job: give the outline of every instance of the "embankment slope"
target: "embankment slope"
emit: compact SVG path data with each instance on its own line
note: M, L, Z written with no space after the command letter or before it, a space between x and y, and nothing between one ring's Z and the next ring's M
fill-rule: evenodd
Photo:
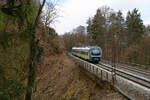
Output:
M77 66L66 54L65 50L62 43L64 42L58 37L57 37L51 42L55 42L55 45L59 46L56 51L56 48L52 47L52 45L47 43L41 42L41 44L45 49L44 55L43 56L41 65L38 69L36 81L36 88L32 99L35 100L126 100L125 97L124 97L117 92L111 89L109 85L107 84L106 84L103 86L99 86L93 81L83 73L82 69Z

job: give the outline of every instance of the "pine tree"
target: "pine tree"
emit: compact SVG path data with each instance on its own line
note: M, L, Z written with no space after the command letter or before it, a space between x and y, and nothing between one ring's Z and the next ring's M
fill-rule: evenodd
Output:
M131 12L129 11L127 14L126 22L128 34L127 32L128 44L128 45L133 44L139 41L142 37L144 33L143 19L142 21L141 16L141 14L137 11L139 10L135 9Z
M89 43L92 44L92 34L91 30L92 26L92 18L89 18L87 21L87 26L88 24L87 29L87 34L89 39Z
M124 38L125 33L124 35L125 31L125 23L124 19L122 15L122 12L120 11L116 12L118 13L113 12L112 14L111 12L110 21L109 32L110 36L115 37L116 37L116 38L120 44L124 44L125 40L124 42L125 38L124 40L125 36Z
M104 40L105 28L105 21L106 21L104 16L102 15L101 10L102 9L98 9L95 16L94 17L92 21L91 30L91 34L93 41L94 43L95 41L95 44L99 45L104 46L104 42L103 38Z

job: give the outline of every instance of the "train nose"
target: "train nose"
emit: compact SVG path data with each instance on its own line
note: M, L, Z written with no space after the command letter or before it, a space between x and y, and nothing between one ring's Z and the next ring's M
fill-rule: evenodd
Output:
M100 61L100 57L92 57L92 60L95 61Z

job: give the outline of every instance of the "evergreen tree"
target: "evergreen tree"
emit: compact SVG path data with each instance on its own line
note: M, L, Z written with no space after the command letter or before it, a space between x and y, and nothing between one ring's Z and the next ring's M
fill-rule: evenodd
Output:
M129 11L127 14L126 22L128 34L127 32L128 44L129 46L129 44L133 44L137 42L138 42L138 39L139 41L142 37L144 33L143 19L142 21L141 16L141 14L137 11L139 10L135 9L131 12Z
M92 35L90 34L92 34L91 30L92 26L92 18L89 18L87 21L87 26L88 24L87 29L87 34L89 39L90 45L92 42Z
M102 15L101 10L102 9L98 9L95 16L94 17L92 21L91 30L91 36L94 43L95 44L99 45L104 46L104 41L103 38L104 40L105 28L105 21L106 21L104 16Z
M122 12L120 11L116 12L118 13L113 12L113 14L112 12L110 17L109 21L110 19L109 33L109 34L110 36L107 36L110 37L111 36L112 39L113 38L115 37L115 40L116 38L119 43L123 43L125 39L124 40L125 36L124 38L125 33L124 35L125 31L125 23L124 19L122 15Z

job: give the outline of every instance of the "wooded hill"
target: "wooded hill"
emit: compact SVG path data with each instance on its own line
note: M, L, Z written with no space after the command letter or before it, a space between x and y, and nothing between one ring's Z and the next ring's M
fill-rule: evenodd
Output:
M65 44L69 51L70 51L73 46L82 46L97 45L101 47L103 52L103 58L110 61L117 62L127 62L132 63L132 65L138 64L145 65L145 68L150 68L150 27L149 25L145 25L143 24L143 20L141 18L141 14L137 8L133 9L132 11L128 11L126 17L124 17L121 11L115 11L107 6L103 6L105 7L98 8L95 15L87 20L87 27L82 26L76 27L73 31L69 32L64 35L63 36L65 43Z
M44 49L39 43L40 39L37 34L37 32L41 30L45 30L45 29L44 25L40 19L40 18L44 4L45 4L46 0L43 0L41 5L36 5L34 1L30 0L4 0L0 1L0 78L1 76L0 83L0 100L31 100L31 98L34 88L36 73L37 67L39 66L42 55ZM46 32L41 31L40 35L45 33ZM43 27L40 26L42 23Z

